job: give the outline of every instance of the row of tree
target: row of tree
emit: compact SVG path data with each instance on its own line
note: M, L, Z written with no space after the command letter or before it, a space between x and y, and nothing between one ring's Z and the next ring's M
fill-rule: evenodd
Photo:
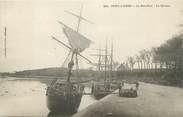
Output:
M168 40L164 43L158 47L153 47L152 49L148 50L144 49L140 51L139 51L138 55L134 56L128 56L124 65L131 70L135 69L134 68L134 66L136 66L135 68L141 70L168 70L175 69L179 71L182 70L183 54L183 34L178 34L180 35L177 35Z

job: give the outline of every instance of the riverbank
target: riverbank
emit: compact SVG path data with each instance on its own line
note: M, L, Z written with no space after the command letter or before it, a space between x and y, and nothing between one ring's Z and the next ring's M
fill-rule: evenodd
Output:
M173 87L163 86L144 83L140 83L140 88L138 92L138 97L136 98L130 98L120 97L116 94L109 95L96 103L93 104L89 106L83 110L72 116L75 117L107 117L107 114L112 116L113 117L183 117L183 110L182 112L183 104L183 90L179 88Z

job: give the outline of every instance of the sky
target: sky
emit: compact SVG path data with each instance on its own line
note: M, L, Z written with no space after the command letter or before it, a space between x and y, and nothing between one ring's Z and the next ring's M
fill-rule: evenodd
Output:
M183 10L183 2L180 0L118 0L66 0L49 0L45 1L41 0L10 0L12 1L4 0L0 0L0 72L12 72L16 71L34 69L52 67L61 67L64 60L68 52L68 49L62 46L52 39L51 36L54 36L63 42L68 43L66 36L62 33L62 26L56 21L61 21L76 30L77 22L77 18L63 11L65 10L70 11L76 14L80 13L81 6L83 6L82 16L95 23L93 24L83 21L82 20L79 30L80 33L87 37L93 42L90 47L85 50L82 54L94 62L96 62L97 58L90 55L97 53L96 48L104 48L106 39L109 47L112 39L114 46L114 61L121 63L125 60L127 56L136 56L141 49L149 49L153 47L156 47L180 32L180 27L177 26L183 22L183 13L180 11ZM162 4L170 6L168 7L104 7L104 5L126 5L126 4L135 6L138 5L158 5ZM7 27L7 58L3 57L4 31L4 27ZM82 58L79 63L81 68L91 67Z

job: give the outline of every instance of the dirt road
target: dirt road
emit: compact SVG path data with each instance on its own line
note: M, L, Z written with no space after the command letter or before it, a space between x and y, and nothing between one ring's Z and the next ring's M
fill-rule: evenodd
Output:
M110 117L183 117L183 89L172 87L155 85L151 84L144 83L140 83L140 86L138 94L139 96L136 98L130 98L120 97L116 94L110 95L104 98L98 102L91 105L85 109L74 115L73 117L107 117L107 113L108 115L112 114L111 115Z

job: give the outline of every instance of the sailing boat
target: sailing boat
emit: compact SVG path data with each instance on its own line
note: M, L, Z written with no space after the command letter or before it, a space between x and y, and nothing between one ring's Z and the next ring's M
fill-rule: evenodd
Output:
M113 92L112 87L111 88L112 84L110 80L110 78L112 74L113 56L113 43L111 47L111 52L112 53L108 54L107 41L106 43L106 48L104 50L100 49L99 50L99 55L95 55L99 57L99 58L98 62L97 67L99 71L99 73L103 73L104 72L104 82L99 82L101 81L95 82L92 84L92 93L93 95L96 99L100 99L104 97L112 92ZM101 51L104 51L105 53L103 56L101 53ZM104 58L104 62L102 62L101 58ZM104 70L103 72L102 69L104 66ZM98 76L101 77L101 75ZM109 77L109 78L106 77L110 76Z
M76 31L63 23L59 21L58 22L63 25L63 32L67 38L69 43L69 45L66 44L62 42L56 38L52 36L52 38L69 49L71 51L69 52L71 55L70 61L68 64L68 73L67 80L65 81L60 81L57 79L52 81L51 85L49 86L48 87L46 92L47 100L47 106L50 111L55 113L70 114L76 113L81 101L82 96L84 88L84 86L79 83L81 82L71 82L72 69L73 69L74 64L78 65L78 59L77 57L79 56L91 63L92 62L82 55L81 54L84 50L90 46L91 42L91 41L81 34L79 32L79 25L81 20L89 21L82 17L81 18L81 13L80 11L80 16L74 14L70 12L66 11L66 12L71 14L79 18L78 22L77 29ZM75 60L73 59L76 58Z

